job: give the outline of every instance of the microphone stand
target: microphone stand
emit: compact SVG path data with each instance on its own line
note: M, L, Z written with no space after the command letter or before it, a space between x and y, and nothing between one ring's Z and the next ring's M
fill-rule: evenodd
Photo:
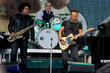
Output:
M51 49L50 53L51 51L50 56L50 73L52 73L52 45L53 47L52 40L53 42L52 34L51 35L51 48L49 49ZM52 29L53 23L50 24L51 32L52 33Z

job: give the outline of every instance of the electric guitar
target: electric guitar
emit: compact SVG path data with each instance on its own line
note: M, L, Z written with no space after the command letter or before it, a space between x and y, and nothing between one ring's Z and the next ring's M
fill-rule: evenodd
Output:
M73 40L75 40L75 37L72 33L70 34L66 37L62 37L60 41L59 40L59 45L62 50L63 50L67 49L70 45L75 44L77 43ZM94 28L90 28L84 32L81 33L76 35L78 37L81 35L85 34L87 32L94 30ZM62 44L61 41L65 42L65 44Z
M32 25L31 25L27 27L26 28L19 31L15 33L15 37L12 37L11 35L6 39L10 42L12 42L18 39L23 38L22 34L23 34L27 31L32 28L36 25L38 24L34 24Z

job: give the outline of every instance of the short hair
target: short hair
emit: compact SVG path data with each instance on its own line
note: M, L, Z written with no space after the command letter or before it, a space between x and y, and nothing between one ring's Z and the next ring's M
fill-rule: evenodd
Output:
M50 3L52 2L46 2L45 4L45 8L46 7L48 3L52 4Z
M31 7L29 3L25 2L21 4L20 5L18 8L19 12L23 12L22 11L26 5L28 7L31 9Z
M76 10L72 10L71 9L70 14L73 12L77 13L78 15L78 11Z

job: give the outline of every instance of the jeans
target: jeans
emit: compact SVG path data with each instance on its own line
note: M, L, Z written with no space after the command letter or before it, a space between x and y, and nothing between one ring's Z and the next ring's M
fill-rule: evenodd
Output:
M27 40L19 39L17 41L16 39L13 43L12 41L11 50L11 62L16 62L17 56L17 52L19 47L20 49L20 56L21 62L26 63L27 57L27 47L28 49L27 45L28 41Z
M65 71L66 70L67 72L68 65L67 60L69 59L68 55L69 49L70 51L71 58L74 62L78 62L79 61L78 58L79 60L78 53L78 44L74 44L76 45L71 45L70 47L65 50L62 50L63 65Z

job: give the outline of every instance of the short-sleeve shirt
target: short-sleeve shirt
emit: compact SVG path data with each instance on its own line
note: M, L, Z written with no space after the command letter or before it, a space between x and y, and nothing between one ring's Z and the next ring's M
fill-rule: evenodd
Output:
M74 22L70 20L67 20L63 22L62 25L63 27L64 25L64 31L62 35L63 36L68 36L71 32L74 36L75 35L79 33L79 29L82 29L82 24L79 22Z

